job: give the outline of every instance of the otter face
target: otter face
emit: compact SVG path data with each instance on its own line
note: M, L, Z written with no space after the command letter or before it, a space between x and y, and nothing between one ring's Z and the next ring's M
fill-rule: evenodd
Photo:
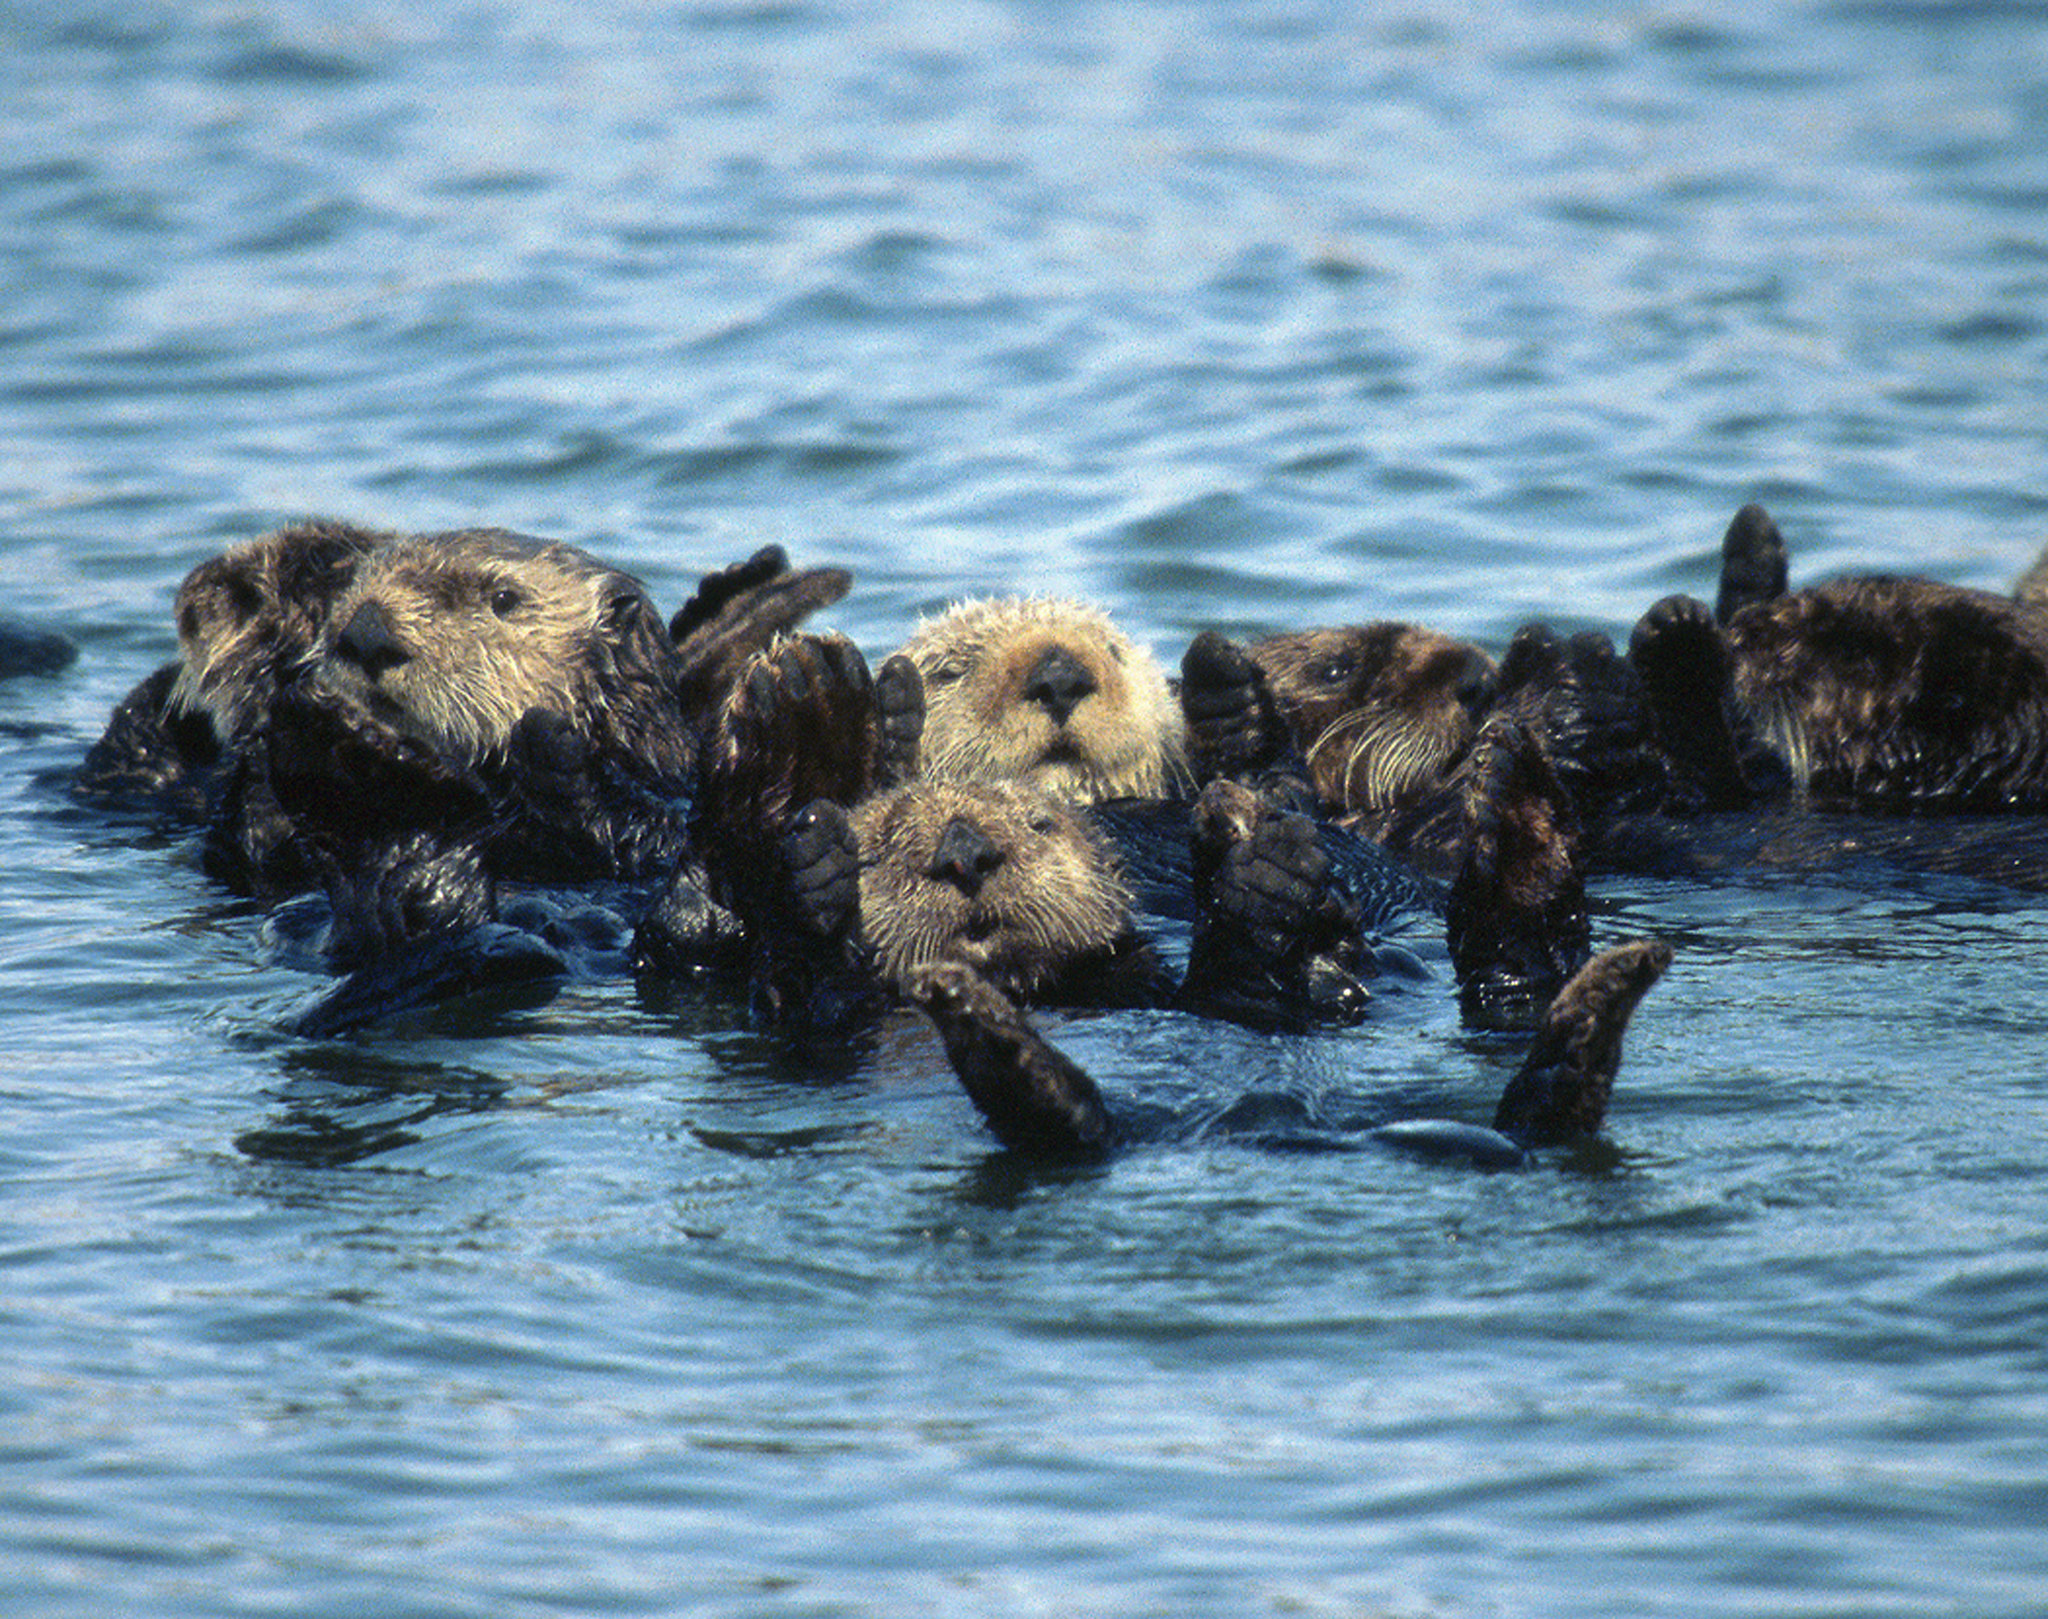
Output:
M360 558L383 537L340 523L309 521L236 546L193 569L181 584L175 609L181 657L168 703L172 714L209 714L220 737L227 740L253 729L282 675L312 652L336 600L346 588Z
M1495 663L1475 647L1418 627L1390 622L1278 635L1255 642L1246 650L1267 676L1276 701L1303 750L1317 793L1327 802L1352 810L1383 810L1409 792L1435 782L1470 743L1498 688Z
M1083 803L1124 796L1160 796L1185 773L1186 738L1182 718L1166 679L1151 658L1094 609L1079 602L1049 600L1008 600L965 604L924 625L902 650L922 674L926 698L922 769L932 780L1021 781L1068 802Z
M572 547L491 529L403 538L386 545L365 562L332 614L312 676L319 684L361 704L387 724L461 762L477 762L502 750L521 715L540 707L583 720L596 697L594 682L600 643L657 617L638 582Z
M1130 929L1129 902L1107 848L1076 812L1055 800L1015 785L915 782L869 799L852 816L860 850L860 896L864 929L884 975L898 984L917 966L948 960L968 964L1010 994L1027 997L1081 957L1107 949Z

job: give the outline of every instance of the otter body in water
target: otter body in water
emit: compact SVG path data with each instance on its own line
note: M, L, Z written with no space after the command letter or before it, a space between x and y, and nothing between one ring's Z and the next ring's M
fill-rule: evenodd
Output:
M1622 1037L1637 1004L1670 963L1671 950L1660 941L1638 940L1607 950L1586 963L1552 1000L1519 1068L1498 1100L1490 1130L1438 1119L1401 1121L1369 1132L1392 1145L1431 1156L1453 1156L1496 1167L1520 1161L1533 1149L1585 1141L1603 1128L1620 1059ZM1007 996L965 964L947 961L922 968L908 983L909 994L935 1023L957 1078L998 1139L1018 1151L1052 1157L1096 1156L1130 1140L1130 1129L1113 1111L1092 1077L1043 1038Z

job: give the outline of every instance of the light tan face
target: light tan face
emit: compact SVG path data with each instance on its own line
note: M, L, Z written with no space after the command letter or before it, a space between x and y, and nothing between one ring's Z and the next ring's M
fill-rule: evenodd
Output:
M1494 692L1497 672L1493 661L1475 647L1413 625L1379 623L1276 635L1251 644L1247 653L1262 669L1308 763L1315 788L1324 801L1351 810L1383 809L1407 794L1434 783L1470 743Z
M452 758L475 761L502 749L519 717L537 706L576 716L587 699L593 637L602 623L645 599L636 582L574 548L491 530L396 540L373 555L333 611L314 678L364 706L403 733L427 742Z
M1155 662L1096 610L1079 602L1019 599L965 604L923 625L903 650L920 671L927 694L922 766L930 779L1022 782L1069 802L1084 803L1125 796L1160 796L1185 775L1185 731L1177 702Z
M864 930L885 975L897 982L918 965L940 961L964 961L1011 993L1027 995L1080 957L1105 949L1130 928L1128 899L1106 847L1072 809L1039 793L1011 784L932 783L920 781L871 798L853 812L860 849L860 890Z

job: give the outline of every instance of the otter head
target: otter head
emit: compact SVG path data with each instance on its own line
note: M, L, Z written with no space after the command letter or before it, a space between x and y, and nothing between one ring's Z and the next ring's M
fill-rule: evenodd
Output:
M181 656L168 702L173 715L208 715L223 741L254 729L278 684L316 646L335 601L346 588L360 559L384 537L343 523L314 521L291 526L233 547L193 569L183 581L174 606Z
M923 770L932 779L1024 782L1069 802L1083 803L1124 796L1160 796L1185 775L1186 740L1183 720L1166 679L1153 660L1092 606L1067 600L1015 599L964 604L923 625L902 650L922 676L927 704L922 744Z
M659 616L638 581L571 546L493 530L470 530L393 540L366 560L332 614L311 675L317 683L359 703L394 728L461 762L479 762L502 752L518 720L531 709L554 711L580 724L597 727L626 667L662 674L674 657Z
M1266 675L1277 704L1302 749L1318 795L1349 810L1382 810L1412 791L1433 784L1470 743L1498 688L1494 662L1475 647L1418 627L1393 622L1281 634L1252 643L1247 652Z
M860 851L860 898L864 930L883 974L899 986L917 966L946 961L966 963L1011 995L1027 998L1078 960L1111 947L1130 930L1129 902L1108 849L1076 811L1051 797L1014 784L918 781L870 798L852 816Z

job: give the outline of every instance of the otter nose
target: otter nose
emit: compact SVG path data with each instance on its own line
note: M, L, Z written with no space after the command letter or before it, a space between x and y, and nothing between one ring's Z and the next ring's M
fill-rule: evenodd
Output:
M1078 704L1097 690L1097 683L1089 670L1064 647L1054 646L1044 653L1032 670L1023 688L1023 697L1044 707L1058 723L1063 724Z
M1487 659L1475 652L1468 655L1453 693L1476 725L1493 706L1498 696L1498 682L1494 671Z
M929 875L951 882L969 897L977 894L987 876L1001 864L1005 857L1004 851L990 839L982 829L964 817L955 817L946 826L935 851Z
M376 680L387 670L408 662L411 654L398 638L383 608L376 601L365 601L356 608L336 639L335 650L340 656L358 665L371 680Z

